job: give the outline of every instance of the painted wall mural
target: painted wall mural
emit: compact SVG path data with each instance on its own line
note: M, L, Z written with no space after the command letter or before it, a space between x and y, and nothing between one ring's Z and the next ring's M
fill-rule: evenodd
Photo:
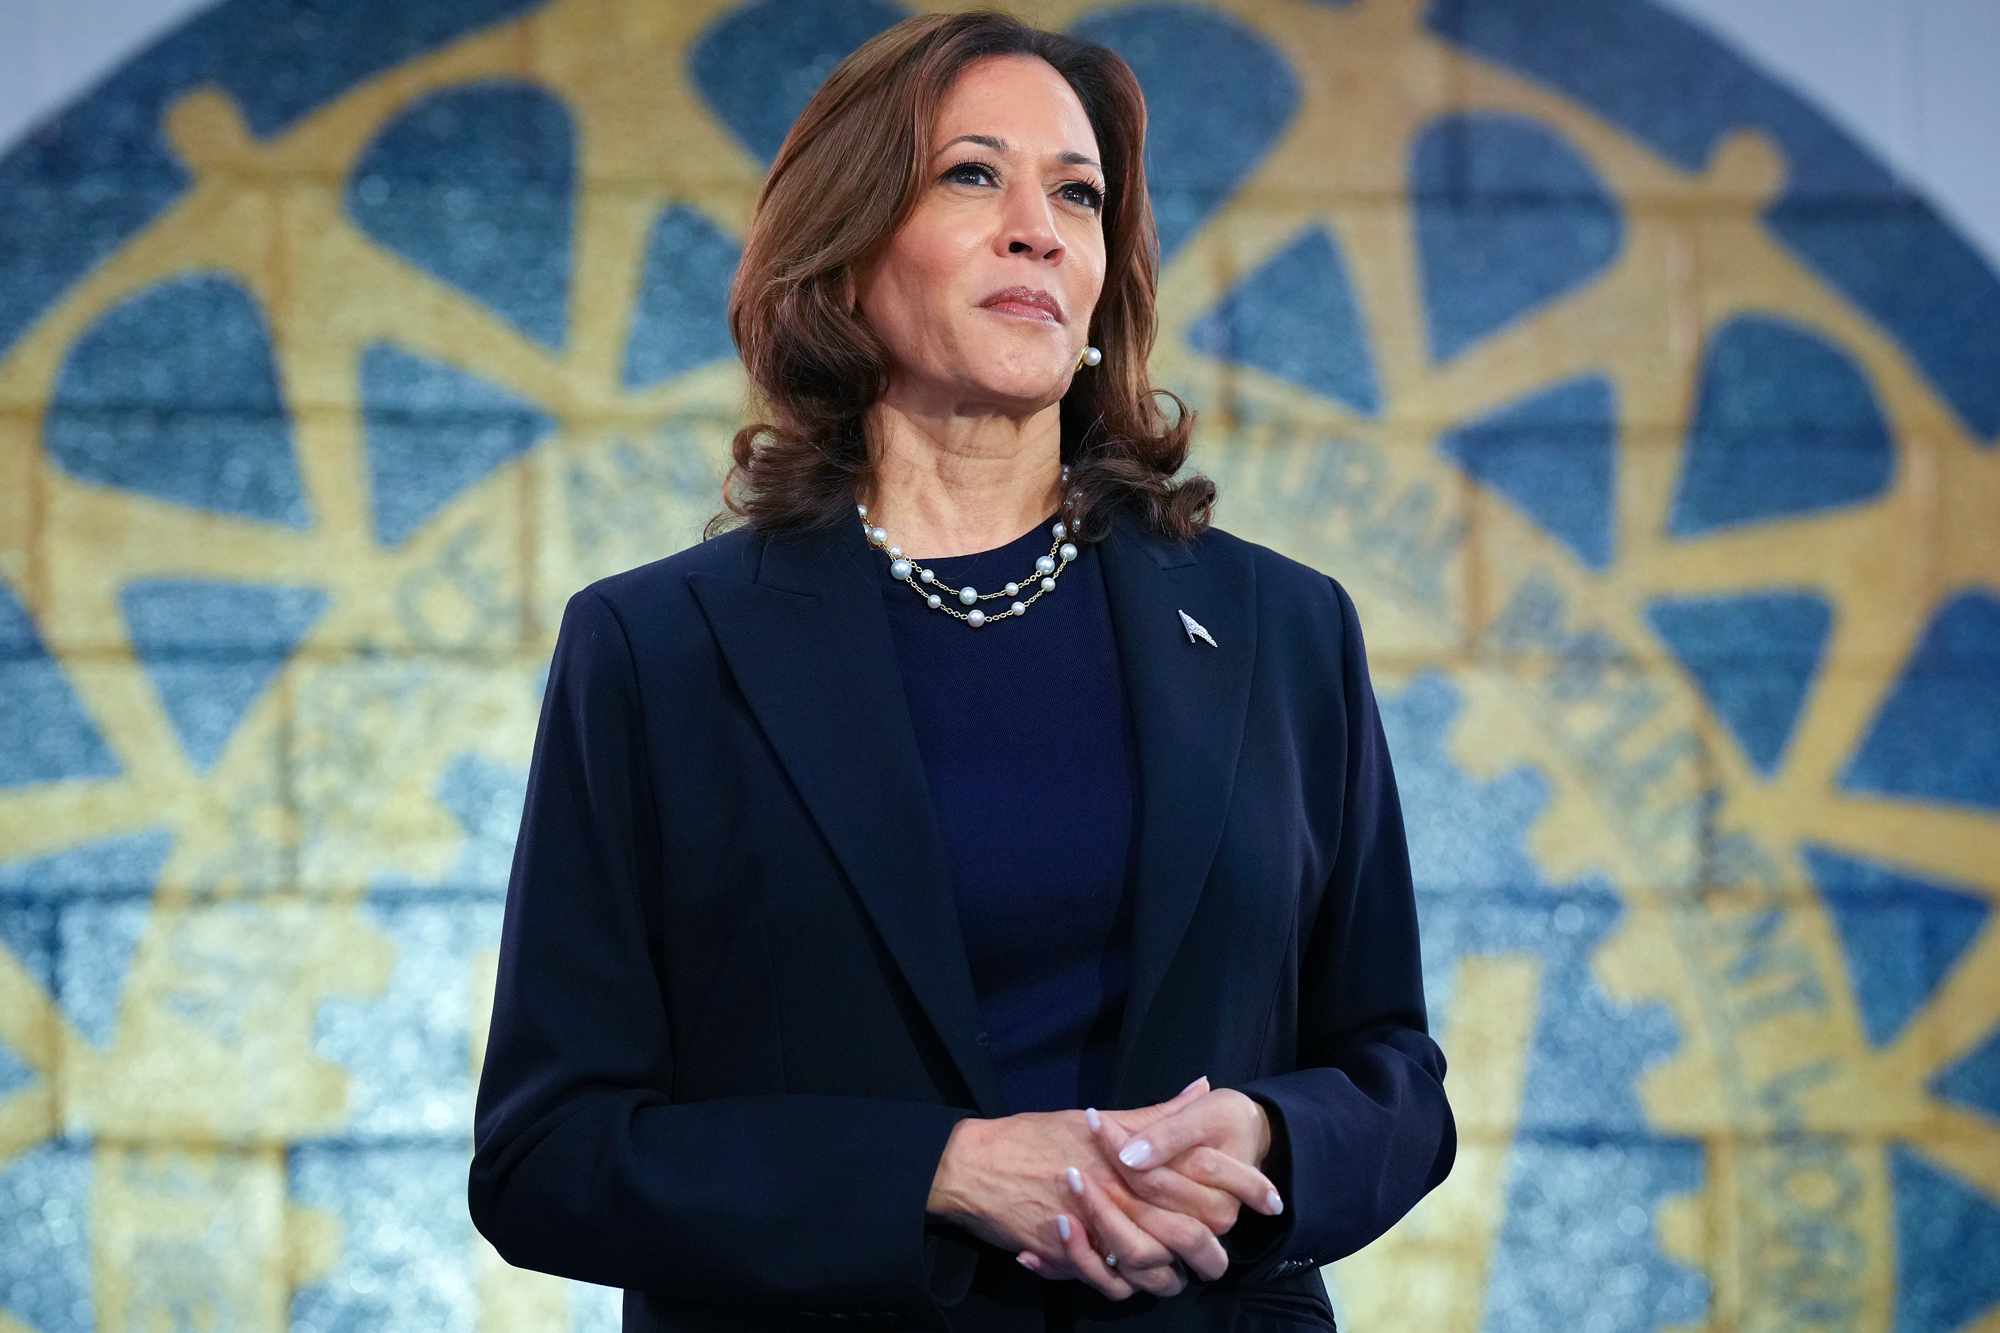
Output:
M1165 270L1155 374L1201 410L1194 464L1220 483L1219 524L1338 575L1360 603L1410 822L1432 1008L1464 1141L1455 1174L1378 1244L1325 1270L1344 1325L1476 1330L2000 1330L2000 373L2000 274L1820 114L1690 25L1639 0L1262 0L1237 4L1033 4L1020 12L1119 49L1147 87ZM835 60L905 12L884 3L646 3L642 0L225 0L144 50L0 157L0 1330L163 1328L615 1329L617 1293L507 1268L471 1229L463 1191L504 889L541 688L562 602L583 582L689 545L713 510L744 387L721 311L756 186L787 125Z

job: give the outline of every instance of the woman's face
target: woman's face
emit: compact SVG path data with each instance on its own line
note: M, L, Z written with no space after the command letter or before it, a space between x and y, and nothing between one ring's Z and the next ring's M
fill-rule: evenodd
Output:
M856 270L855 291L864 320L889 349L892 394L920 411L996 410L1020 414L1057 402L1069 386L1103 283L1105 262L1101 155L1083 105L1056 69L1037 57L1004 56L979 59L960 72L937 115L929 171L913 213L889 241ZM1046 293L1060 314L1039 319L1021 307L987 304L994 294L1012 288Z

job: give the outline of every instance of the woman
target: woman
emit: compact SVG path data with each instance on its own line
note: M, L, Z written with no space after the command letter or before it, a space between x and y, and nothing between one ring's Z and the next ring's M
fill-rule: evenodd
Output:
M748 524L577 592L559 627L511 876L469 1182L472 1219L509 1263L624 1288L626 1329L793 1329L826 1321L985 1331L1128 1325L1155 1331L1334 1326L1320 1268L1382 1233L1449 1172L1457 1146L1440 1051L1428 1035L1404 831L1353 602L1332 577L1205 524L1215 487L1204 477L1168 485L1188 453L1189 413L1165 426L1146 378L1158 258L1143 169L1144 104L1129 68L1113 54L992 12L906 19L849 56L807 105L770 168L731 296L731 327L770 420L738 433L725 503Z

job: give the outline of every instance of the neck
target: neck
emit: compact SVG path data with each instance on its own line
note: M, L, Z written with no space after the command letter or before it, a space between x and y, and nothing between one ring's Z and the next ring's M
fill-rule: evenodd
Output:
M872 477L857 498L868 506L867 524L884 528L891 542L912 559L933 559L992 549L1018 537L1057 511L1062 501L1059 404L1051 404L1027 417L955 414L926 417L885 399L870 407L866 423Z

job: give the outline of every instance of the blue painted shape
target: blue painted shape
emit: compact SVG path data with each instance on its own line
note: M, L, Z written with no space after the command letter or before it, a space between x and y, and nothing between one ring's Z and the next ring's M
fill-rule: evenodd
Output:
M1479 482L1495 490L1593 569L1607 568L1615 556L1616 407L1612 385L1603 375L1589 375L1562 382L1440 435L1437 449Z
M1894 1330L1898 1333L1923 1333L1960 1329L2000 1297L2000 1209L1960 1178L1932 1164L1909 1147L1892 1141L1887 1146L1895 1213L1897 1267Z
M463 0L415 6L403 0L351 0L332 11L320 0L222 0L179 24L27 132L0 160L0 239L0 265L0 357L67 290L171 206L191 181L163 134L170 105L198 87L216 85L243 117L255 137L268 140L372 75L423 55L481 26L538 7L546 0Z
M2000 596L1970 589L1948 600L1931 620L1898 681L1838 780L1846 790L1966 805L1985 810L2000 809Z
M1580 152L1550 125L1530 115L1489 110L1451 113L1426 128L1413 147L1416 185L1425 192L1447 192L1481 206L1511 203L1562 203L1611 208L1617 202L1611 189ZM1462 174L1455 179L1447 172L1454 159L1436 154L1448 142Z
M1377 690L1404 808L1428 812L1408 826L1412 871L1418 886L1425 995L1449 1034L1460 960L1486 954L1529 954L1543 969L1521 1103L1522 1148L1510 1163L1505 1215L1522 1221L1502 1233L1492 1271L1521 1274L1521 1297L1492 1327L1582 1327L1631 1306L1658 1311L1660 1322L1698 1321L1709 1302L1705 1278L1657 1253L1649 1221L1661 1198L1696 1184L1704 1154L1700 1144L1654 1138L1634 1090L1640 1075L1669 1056L1679 1041L1671 1013L1658 1003L1625 1004L1604 992L1590 964L1625 910L1613 888L1599 878L1551 884L1529 852L1529 833L1553 796L1546 774L1523 765L1484 781L1468 777L1451 755L1450 734L1464 703L1457 689L1440 673L1425 671L1399 691ZM1549 1267L1550 1234L1584 1234L1588 1242L1566 1249L1570 1295L1557 1298L1551 1312L1584 1302L1584 1319L1536 1318L1530 1308Z
M142 664L165 713L194 769L204 775L211 774L247 712L260 698L283 664L281 659L191 659L160 657Z
M11 898L53 899L93 893L151 893L175 841L170 830L158 828L75 843L48 854L0 863L0 900Z
M1149 193L1173 195L1179 206L1155 212L1162 262L1167 263L1259 166L1296 118L1302 86L1283 52L1256 28L1228 14L1184 4L1136 4L1100 9L1072 24L1070 35L1111 48L1131 66L1143 89L1148 109L1145 161Z
M203 772L210 771L243 719L331 602L324 589L209 580L168 578L132 581L120 590L120 600L135 655L148 674L191 761Z
M1694 1140L1589 1136L1579 1139L1529 1135L1518 1138L1508 1151L1507 1204L1483 1301L1480 1333L1548 1333L1552 1330L1645 1330L1708 1322L1710 1285L1701 1272L1657 1259L1657 1224L1634 1199L1700 1188L1705 1170L1703 1148ZM1656 1255L1642 1268L1628 1255L1649 1251Z
M41 1076L4 1042L0 1042L0 1098L8 1097L36 1082ZM8 912L0 908L0 942L11 949L13 945L7 920Z
M281 396L266 324L253 298L233 277L195 272L166 279L108 310L72 345L57 376L45 430L45 444L54 461L80 480L117 487L190 507L298 528L311 524L296 460L291 420Z
M651 230L622 372L623 387L629 390L649 388L709 362L734 356L735 348L725 317L730 284L740 259L739 243L693 208L678 204L663 211Z
M2000 342L2000 277L1975 248L1837 125L1698 25L1649 0L1511 0L1506 4L1432 0L1425 22L1440 38L1569 97L1690 174L1703 171L1721 139L1750 130L1771 138L1786 165L1784 190L1762 219L1799 259L1890 331L1974 432L1990 445L2000 433L2000 384L1986 350Z
M1938 1097L1978 1109L1991 1118L2000 1119L2000 1026L1995 1026L1980 1044L1934 1076L1927 1086Z
M47 651L24 607L5 583L0 581L0 642L12 645L9 657L0 658L0 697L8 702L0 711L0 788L67 779L105 778L116 775L121 769L96 725L73 690L59 662Z
M371 880L370 889L426 888L481 892L504 897L525 798L527 770L503 765L472 751L453 756L440 774L433 796L463 830L465 840L453 863L436 878L422 881L403 875L382 875Z
M1473 344L1528 316L1537 308L1586 284L1613 262L1624 243L1625 223L1616 199L1596 172L1553 131L1525 118L1492 114L1460 114L1443 117L1423 130L1412 147L1411 180L1420 276L1431 358L1446 362ZM1462 154L1481 151L1503 157L1510 171L1535 188L1508 199L1467 199L1454 195Z
M1753 764L1766 776L1773 774L1801 715L1830 636L1833 610L1822 596L1812 592L1770 590L1751 594L1655 599L1645 607L1649 623L1693 678L1711 709L1727 726Z
M1323 227L1309 227L1238 283L1189 328L1188 345L1207 355L1252 367L1342 403L1371 418L1380 411L1380 397L1367 334L1344 259L1334 238Z
M383 342L370 345L362 355L361 382L373 520L378 542L398 547L456 496L505 463L525 453L556 428L554 419L527 401L493 383ZM460 403L465 418L412 419L400 411L377 411L375 404L412 388Z
M368 922L391 942L394 965L382 988L364 997L333 996L315 1005L311 1046L317 1057L337 1063L346 1074L345 1132L365 1136L438 1136L471 1121L478 1069L471 1059L473 1014L469 984L477 956L500 945L502 902L498 895L472 896L435 888L418 891L370 891L364 907Z
M339 1218L342 1243L330 1270L317 1280L297 1285L291 1293L287 1326L302 1329L471 1329L479 1322L474 1286L465 1276L465 1258L477 1239L463 1201L466 1187L463 1151L445 1137L428 1142L371 1144L363 1141L327 1141L294 1145L287 1157L288 1195L293 1204L324 1210Z
M1894 1042L1912 1017L1925 1005L1982 928L1992 909L1975 890L1952 888L1902 868L1858 858L1822 845L1804 844L1800 852L1839 935L1869 1043L1880 1048Z
M1684 465L1670 509L1667 532L1679 538L1738 524L1792 517L1873 499L1887 488L1895 467L1895 446L1875 395L1859 367L1842 351L1790 321L1772 316L1739 314L1714 331L1700 374L1700 387Z
M151 898L90 898L76 898L63 907L59 920L55 998L61 1010L81 1035L99 1050L108 1049L116 1034L118 1019L137 944L144 935L151 917Z
M1769 224L1806 267L1818 270L1829 286L1895 336L1900 350L1919 366L1977 443L1988 449L2000 442L2000 376L1994 373L1990 349L2000 337L2000 274L1924 199L1861 214L1820 208L1809 201L1786 199L1766 214Z
M25 144L0 161L0 246L0 359L16 344L64 294L176 203L186 184L177 163L165 178L139 167L132 174L78 181L41 177Z
M377 242L479 301L539 343L556 350L566 341L577 133L565 106L538 87L496 80L431 94L389 125L365 148L348 182L343 203L358 226Z
M739 6L699 34L686 48L687 77L710 108L743 146L767 165L774 159L787 131L835 66L850 53L879 32L908 16L902 8L869 0L827 5L819 0L774 0L770 3Z
M45 992L52 992L55 949L55 911L48 903L0 898L0 953L10 958L17 971L38 983ZM0 1100L40 1080L45 1076L0 1037Z
M90 1215L93 1197L94 1149L91 1143L52 1138L0 1159L0 1200L6 1200L6 1244L0 1244L0 1310L27 1328L55 1333L96 1328L91 1252L95 1230Z
M567 1286L567 1304L569 1319L569 1333L622 1333L623 1290L586 1282L569 1282Z
M1198 234L1208 218L1226 202L1227 193L1219 188L1203 188L1188 186L1163 188L1149 184L1148 191L1154 215L1156 233L1161 239L1163 265L1189 239Z

